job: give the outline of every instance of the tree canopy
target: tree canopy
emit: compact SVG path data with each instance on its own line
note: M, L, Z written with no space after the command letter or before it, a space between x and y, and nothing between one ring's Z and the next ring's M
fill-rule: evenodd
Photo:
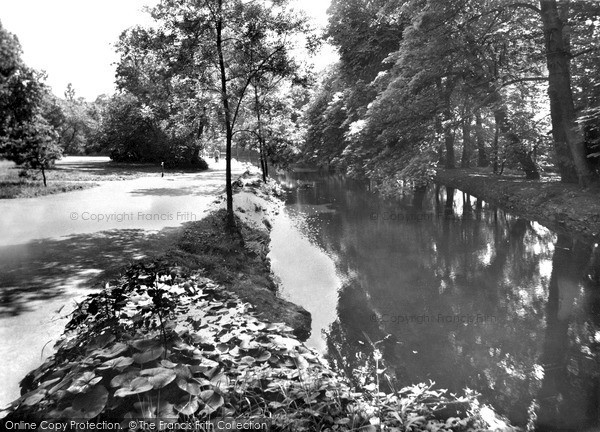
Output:
M491 162L493 171L501 173L504 167L522 170L527 179L538 179L541 171L556 171L564 182L578 182L585 187L598 176L598 85L599 7L596 2L529 1L512 3L498 0L442 0L364 1L355 0L348 2L332 1L327 35L340 54L339 64L325 77L315 93L306 112L307 128L304 153L307 161L346 167L349 172L370 178L381 184L409 179L420 183L427 182L439 168L486 166Z

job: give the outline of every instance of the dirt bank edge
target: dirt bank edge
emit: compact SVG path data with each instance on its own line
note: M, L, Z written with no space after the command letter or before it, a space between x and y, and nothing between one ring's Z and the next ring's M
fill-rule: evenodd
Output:
M268 256L270 240L270 231L274 218L283 208L283 202L278 197L278 187L272 179L266 184L262 183L257 172L250 170L241 175L234 184L234 207L238 224L239 234L229 234L225 225L224 197L219 198L207 216L199 221L186 224L173 249L167 252L165 259L191 270L203 270L206 277L210 278L238 296L241 300L250 304L260 320L284 323L293 329L293 333L301 341L307 340L311 331L311 314L303 308L278 296L278 287L274 280Z
M500 177L490 173L470 170L457 169L439 171L434 180L438 184L456 188L519 216L535 221L555 231L564 232L596 240L600 237L600 197L596 191L583 191L578 186L557 182L529 181L514 177Z

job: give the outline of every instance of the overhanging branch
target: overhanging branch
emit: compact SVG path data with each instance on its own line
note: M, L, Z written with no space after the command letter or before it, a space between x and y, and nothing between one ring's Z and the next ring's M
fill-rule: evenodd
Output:
M502 83L501 87L505 87L511 85L523 82L537 82L548 81L548 77L543 76L541 77L525 77L516 79L503 83Z
M532 4L524 2L517 2L506 5L506 7L519 8L524 8L529 9L539 14L541 14L541 10L539 8Z
M569 56L571 59L579 56L587 54L591 52L598 51L600 50L600 47L590 47L590 48L583 50L577 53L572 54Z

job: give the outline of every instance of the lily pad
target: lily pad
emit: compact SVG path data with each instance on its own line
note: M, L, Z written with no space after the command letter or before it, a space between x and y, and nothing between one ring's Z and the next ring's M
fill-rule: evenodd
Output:
M200 394L202 390L201 389L202 387L200 383L194 379L188 379L190 380L182 379L177 379L177 386L182 390L193 396L196 396Z
M165 359L161 361L161 365L166 368L172 369L176 367L177 365L169 360L167 359Z
M157 367L159 368L154 368L142 370L140 374L143 376L147 377L148 381L152 384L154 389L162 388L174 381L176 377L176 373L171 369L161 367Z
M77 418L88 419L94 418L99 415L104 409L108 400L109 393L105 387L101 385L98 385L88 392L80 395L73 400L72 404L72 408L77 414Z
M194 414L199 409L200 405L199 399L195 396L191 397L185 395L180 402L174 406L175 410L184 415L188 415L189 416Z
M161 346L161 344L159 341L152 339L139 339L132 342L131 341L131 345L135 348L140 351L146 351L149 349Z
M210 383L217 389L224 391L226 390L230 383L230 381L227 375L223 372L219 372L211 378Z
M111 347L94 351L92 355L99 358L104 358L109 359L114 358L120 355L125 352L129 349L127 345L119 342L115 344Z
M189 366L184 364L180 364L182 365L177 365L174 369L175 372L178 378L182 378L186 380L192 378L192 373Z
M223 397L218 393L213 390L206 390L201 393L200 397L205 404L203 411L207 413L207 414L211 414L221 407L224 403Z
M45 393L46 392L40 391L37 392L31 395L26 398L25 399L23 403L26 406L32 406L37 405L40 401L44 399Z
M76 379L67 390L70 393L75 394L84 393L88 391L102 380L102 376L96 376L94 372L86 372Z
M267 350L263 348L259 349L258 349L255 355L255 358L257 362L263 362L268 361L271 357L271 353Z
M164 348L161 346L156 346L147 349L141 353L137 353L132 356L134 361L137 363L142 364L158 359L164 352Z
M135 378L139 377L139 371L135 370L131 370L116 376L110 381L110 386L114 388L119 387L129 387L131 383Z
M90 344L88 345L88 349L93 349L102 348L106 346L116 340L116 337L110 332L106 332L94 338Z
M124 397L137 394L146 392L153 389L153 386L146 377L139 377L132 380L127 387L123 387L119 389L115 392L115 397Z
M240 359L240 361L241 363L251 365L249 364L253 364L256 360L254 357L250 356L245 356Z
M131 365L134 360L130 357L119 357L112 359L108 360L98 367L99 370L103 370L112 369L122 370Z

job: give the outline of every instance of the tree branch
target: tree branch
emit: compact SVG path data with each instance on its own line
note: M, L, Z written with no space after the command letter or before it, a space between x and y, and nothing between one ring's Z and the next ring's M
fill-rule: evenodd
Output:
M569 58L572 59L579 56L590 53L590 52L599 51L600 49L600 47L591 47L587 49L586 49L574 54L570 54Z
M502 83L501 87L505 87L510 85L519 83L524 82L533 82L537 81L539 82L544 81L548 81L548 77L522 77L524 78L520 78L509 81L508 82Z
M537 13L537 14L541 14L541 10L539 8L532 4L524 2L517 2L506 5L506 7L523 8L529 9Z
M260 63L254 71L249 73L249 75L241 92L239 96L238 102L233 117L232 126L235 125L236 120L238 115L240 106L244 97L246 91L252 80L261 70L264 65L278 52L285 48L284 44L279 45L273 52Z
M258 139L262 138L260 136L256 131L248 129L239 129L241 130L237 130L231 135L233 136L238 133L240 133L244 132L254 134Z

